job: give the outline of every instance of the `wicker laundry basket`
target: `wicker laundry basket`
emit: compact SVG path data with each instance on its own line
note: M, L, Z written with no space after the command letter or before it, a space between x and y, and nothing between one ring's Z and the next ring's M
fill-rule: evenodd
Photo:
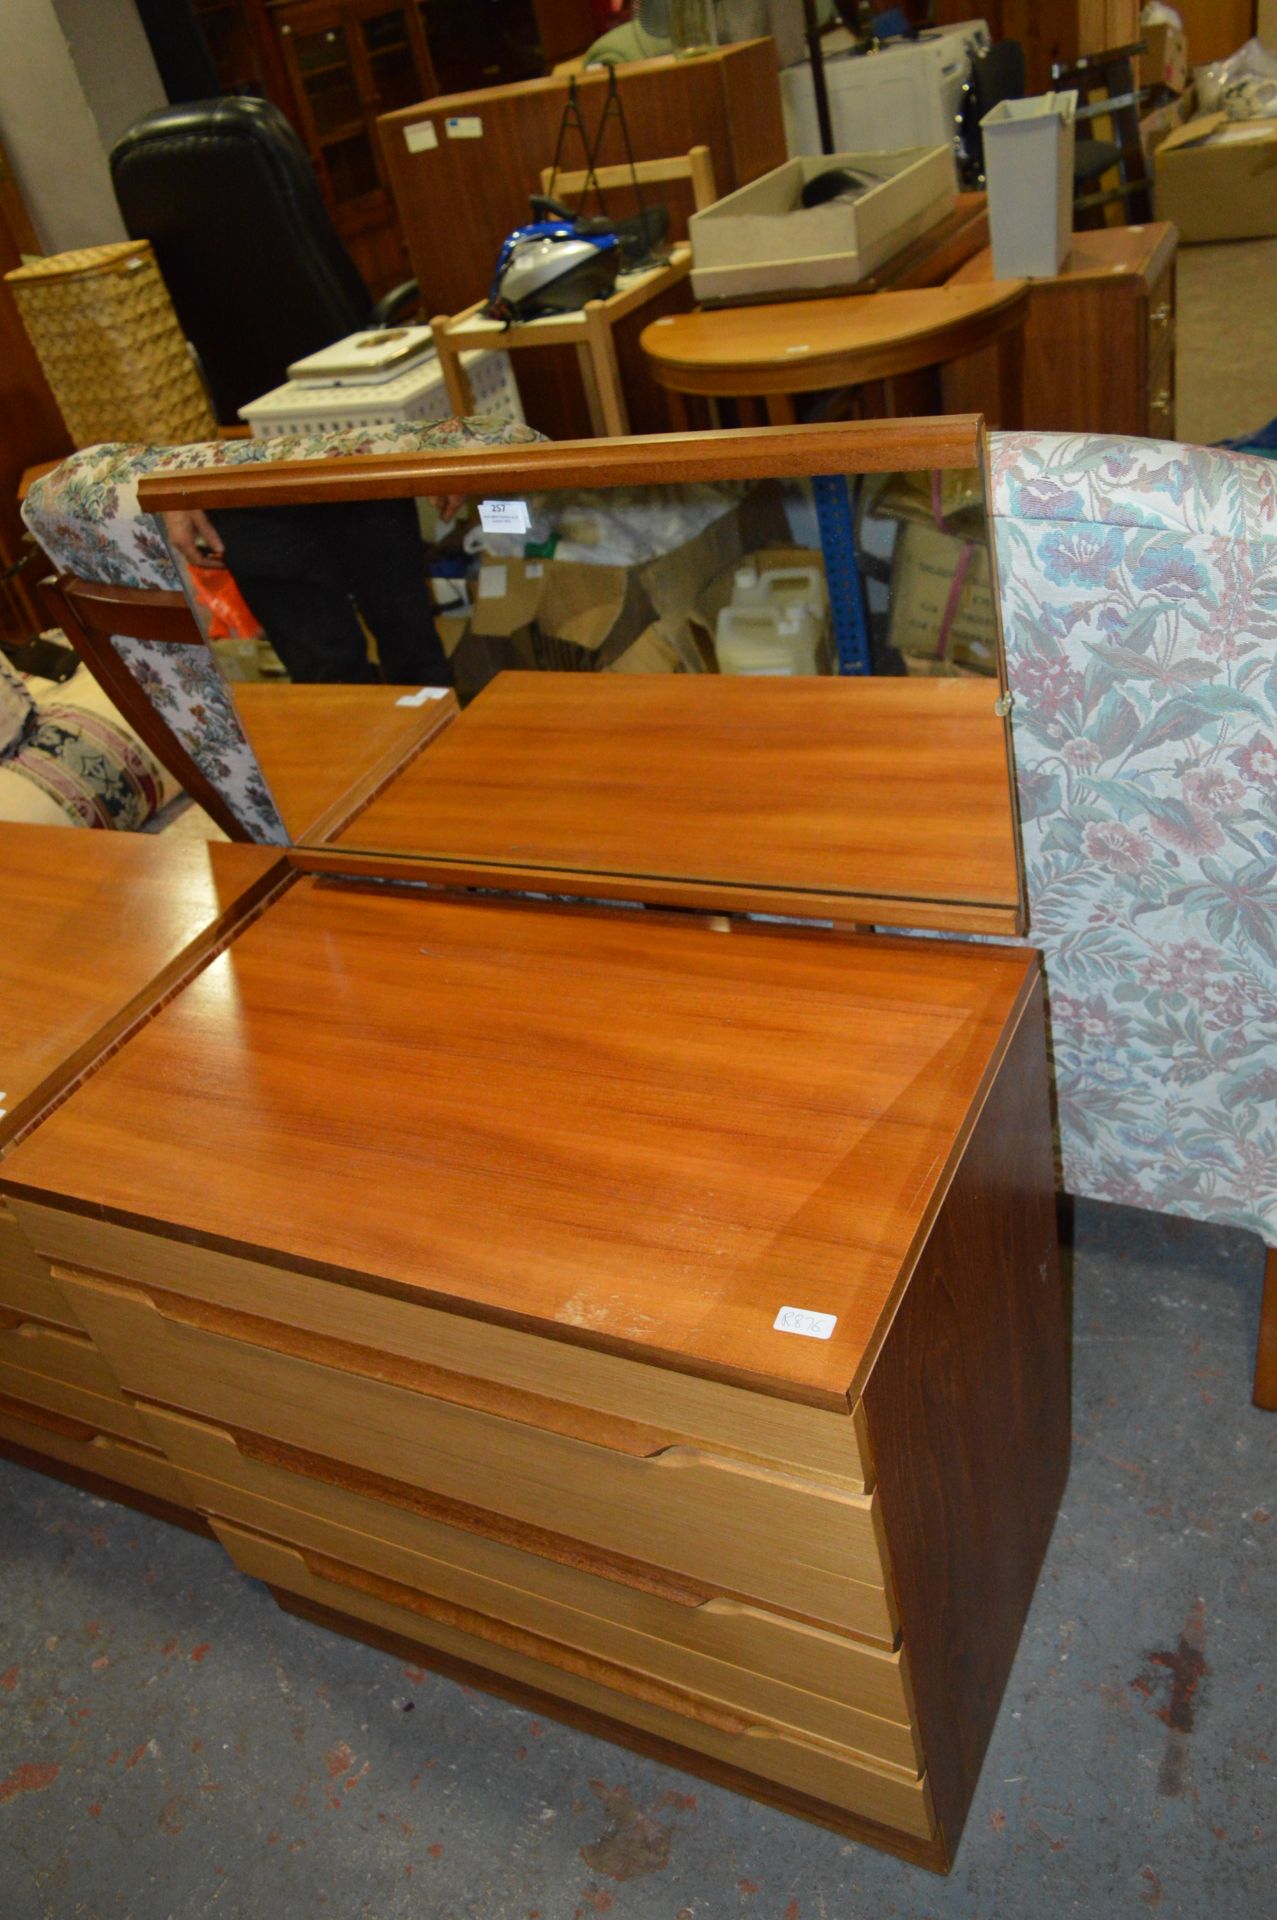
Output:
M217 424L149 243L136 240L65 252L16 269L4 275L76 448L109 441L173 444L217 437Z

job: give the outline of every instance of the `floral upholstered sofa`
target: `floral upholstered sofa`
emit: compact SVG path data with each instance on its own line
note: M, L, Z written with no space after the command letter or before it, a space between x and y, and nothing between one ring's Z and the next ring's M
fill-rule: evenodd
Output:
M500 418L481 416L417 424L166 446L100 445L75 453L30 488L22 509L26 524L58 572L81 580L134 589L179 590L184 583L157 521L138 507L138 483L146 474L362 455L425 452L474 445L514 445L543 438L534 429ZM113 647L150 702L252 840L284 842L288 836L208 648L196 640L188 646L122 634L112 636Z
M1271 1248L1256 1398L1272 1406L1277 1386L1277 1336L1277 846L1277 465L1260 458L1160 442L1024 433L992 437L995 529L1030 916L1029 937L1045 956L1062 1186L1066 1192L1252 1228Z

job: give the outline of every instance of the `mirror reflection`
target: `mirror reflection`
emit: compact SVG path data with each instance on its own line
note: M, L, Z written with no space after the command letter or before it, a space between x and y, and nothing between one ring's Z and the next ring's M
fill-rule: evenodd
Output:
M316 802L420 725L423 689L452 688L465 706L501 671L772 676L906 675L920 679L997 678L998 642L983 473L972 468L791 479L562 490L484 499L458 497L270 506L165 516L194 612L214 654L292 837L303 837L319 812ZM312 688L306 700L277 697L288 686Z

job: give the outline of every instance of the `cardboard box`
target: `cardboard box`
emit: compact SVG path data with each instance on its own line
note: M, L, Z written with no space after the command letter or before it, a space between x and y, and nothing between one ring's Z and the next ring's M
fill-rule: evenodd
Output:
M1076 91L1062 91L1022 100L1004 100L981 119L994 273L999 279L1057 276L1070 251L1072 240Z
M1277 235L1277 120L1230 121L1223 112L1199 116L1168 135L1156 152L1155 195L1157 218L1174 223L1183 242L1249 239Z
M893 560L888 642L904 659L907 672L930 674L997 674L997 629L989 566L989 550L986 540L968 540L938 528L910 521L902 523Z
M864 152L805 156L791 160L691 217L688 231L693 251L692 287L697 300L722 302L828 293L852 286L941 220L951 208L957 191L952 148L910 148L897 153ZM837 166L887 176L855 201L803 208L800 197L806 182Z
M1176 94L1182 94L1189 83L1188 39L1182 30L1162 24L1140 28L1140 37L1147 48L1140 60L1140 82L1145 87L1164 87Z
M1159 107L1141 116L1139 124L1141 141L1146 158L1150 162L1169 136L1196 115L1196 89L1191 83L1182 94L1177 95Z

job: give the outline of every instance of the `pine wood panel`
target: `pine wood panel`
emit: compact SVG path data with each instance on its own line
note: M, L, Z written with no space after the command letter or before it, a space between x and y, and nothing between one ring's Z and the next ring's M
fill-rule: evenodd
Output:
M113 1492L117 1486L129 1488L178 1507L192 1504L192 1493L182 1474L155 1449L104 1431L94 1431L85 1423L49 1414L46 1410L14 1400L0 1399L0 1448L21 1448L109 1483Z
M957 1845L1067 1476L1070 1438L1066 1302L1059 1269L1041 988L1024 1011L1002 1073L987 1098L969 1149L865 1390L864 1410L879 1481L929 1773L950 1860Z
M783 891L851 902L873 898L896 924L924 924L928 907L1017 910L1019 883L1003 720L995 713L996 687L979 680L837 679L762 680L738 677L516 674L499 675L428 754L418 760L335 841L339 848L422 858L440 878L454 866L491 868L490 885L503 883L503 867L569 889L589 875L589 890L604 895L615 881L665 883L699 890L703 904L728 904L734 889Z
M324 1481L277 1464L271 1447L251 1437L246 1452L229 1434L183 1416L144 1406L141 1410L169 1458L193 1476L206 1511L530 1631L540 1631L567 1645L748 1714L753 1713L916 1772L919 1766L900 1656L721 1598L687 1604L422 1517L406 1488L393 1503L358 1489L387 1484L378 1476L345 1474L332 1462Z
M0 1407L11 1401L54 1415L92 1433L108 1433L144 1447L154 1447L154 1438L129 1401L113 1386L111 1393L99 1393L47 1373L39 1373L0 1361Z
M14 823L0 823L0 906L5 932L0 948L0 1001L5 1013L5 1036L0 1055L0 1147L20 1133L50 1100L180 979L284 876L278 849L168 841L162 836L78 832Z
M861 1761L845 1748L790 1736L763 1723L710 1711L691 1697L654 1690L649 1701L621 1691L614 1671L605 1664L571 1660L552 1641L526 1634L512 1644L480 1616L431 1610L413 1591L323 1556L305 1556L283 1543L218 1520L213 1528L239 1566L256 1577L488 1668L658 1734L921 1839L930 1839L934 1832L926 1781Z
M437 1309L409 1299L369 1291L75 1214L21 1204L10 1228L13 1243L32 1285L24 1295L0 1276L0 1302L47 1320L75 1326L72 1308L48 1272L48 1260L99 1271L241 1314L255 1315L334 1343L430 1367L443 1398L484 1383L490 1394L505 1389L551 1401L563 1428L573 1409L604 1416L614 1430L622 1413L627 1429L646 1429L645 1451L676 1444L704 1445L714 1452L825 1480L853 1492L867 1491L866 1470L855 1422L847 1415L755 1393Z
M255 1429L295 1447L330 1454L364 1469L706 1581L735 1594L891 1644L895 1632L870 1497L846 1495L819 1483L763 1472L687 1448L638 1458L432 1398L407 1386L345 1372L173 1320L133 1289L60 1271L59 1280L128 1391L232 1427Z
M151 1220L160 1232L503 1324L844 1412L935 1212L1038 961L1032 952L758 927L725 931L622 911L570 914L529 903L406 896L301 882L275 904L6 1161L0 1184L11 1196L130 1226ZM772 1323L786 1304L836 1315L829 1340L776 1332Z
M109 1399L123 1399L114 1374L87 1334L0 1311L0 1369L7 1378L18 1372L66 1384ZM34 1392L29 1396L38 1402L39 1394Z
M40 1320L76 1331L74 1317L62 1294L50 1277L46 1263L38 1258L7 1203L0 1201L0 1317L6 1310L21 1317Z

